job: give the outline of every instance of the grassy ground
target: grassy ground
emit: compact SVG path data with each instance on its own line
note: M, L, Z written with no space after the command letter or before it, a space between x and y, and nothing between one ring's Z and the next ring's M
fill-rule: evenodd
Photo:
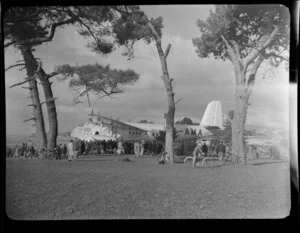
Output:
M158 165L157 159L148 157L137 159L131 156L132 162L119 161L117 156L99 156L91 158L80 158L76 161L69 162L65 160L34 160L7 159L6 166L6 211L8 216L13 219L31 220L36 219L85 219L126 218L281 218L288 215L290 208L289 163L285 161L278 162L272 161L253 161L246 167L239 165L229 165L220 167L192 168L190 164L176 164Z

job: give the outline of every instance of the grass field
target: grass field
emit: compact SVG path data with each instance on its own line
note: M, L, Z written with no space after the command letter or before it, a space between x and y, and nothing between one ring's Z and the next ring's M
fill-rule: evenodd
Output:
M9 217L16 220L51 219L89 219L166 218L282 218L288 216L290 209L290 188L289 165L288 161L251 161L249 166L237 165L228 165L220 167L192 168L190 164L174 164L158 165L156 158L146 157L136 159L131 156L132 162L119 161L117 156L98 156L89 158L80 158L76 161L69 162L65 160L34 160L6 159L6 212Z

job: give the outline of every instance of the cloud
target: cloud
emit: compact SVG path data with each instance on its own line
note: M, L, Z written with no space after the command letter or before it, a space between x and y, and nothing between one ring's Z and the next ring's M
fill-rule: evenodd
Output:
M157 122L164 123L163 115L167 110L167 97L161 76L162 73L160 63L154 42L148 45L141 40L134 45L135 59L127 60L122 54L124 48L118 48L112 53L106 56L99 55L86 48L86 40L78 35L71 27L66 27L57 31L52 42L37 47L35 56L41 58L45 72L52 72L55 66L65 64L76 65L93 64L98 63L103 65L110 64L111 68L124 69L132 69L140 75L139 79L134 85L124 87L124 93L116 95L112 98L103 98L99 100L97 96L91 95L91 101L95 112L107 116L118 117L125 121L130 119L134 121L144 119ZM179 15L168 14L162 16L166 19L162 42L164 50L169 42L172 48L167 59L170 77L174 79L175 100L183 98L176 106L176 118L187 116L191 117L199 122L202 117L208 103L213 100L220 100L223 108L223 114L234 107L234 71L231 63L212 58L204 59L199 58L192 43L192 37L199 35L195 22L198 17L203 17L204 11L197 13L196 8L190 12L184 14L190 22L186 28L182 28ZM287 77L287 72L281 69L274 69L274 78L268 79L257 78L250 101L249 114L247 118L247 124L265 125L284 125L287 114L286 110L288 93L285 88ZM5 81L6 101L7 131L12 133L21 131L28 132L35 131L31 124L23 124L23 119L31 115L31 109L27 107L27 91L19 87L10 90L9 86L22 80L26 75L25 71L12 70L6 73ZM71 130L78 125L88 120L89 110L85 96L81 104L73 105L74 92L68 86L68 81L61 82L53 77L53 95L58 98L56 102L59 124L59 131L63 132ZM21 59L20 53L8 48L5 54L6 67ZM47 111L43 108L46 125L48 124ZM174 29L170 29L172 21L179 23L174 25ZM157 15L155 6L152 10L153 16ZM42 89L40 88L41 101L44 99ZM260 77L264 74L265 70L260 70ZM166 8L160 12L166 14ZM186 26L188 20L183 18ZM178 18L177 22L174 18Z

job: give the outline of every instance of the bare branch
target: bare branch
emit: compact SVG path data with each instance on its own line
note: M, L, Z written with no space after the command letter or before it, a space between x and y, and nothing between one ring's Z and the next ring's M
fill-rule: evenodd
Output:
M19 66L25 66L25 63L22 63L18 64L12 65L6 68L5 71L6 71L12 68Z
M34 88L30 87L20 87L24 89L29 89L29 90Z
M22 121L24 122L31 121L31 120L35 120L35 118L33 117L31 118L30 118L26 120Z
M85 90L79 94L79 96L83 96L87 91L88 90Z
M88 90L89 92L88 87L86 84L86 94L89 107L90 109L91 105L89 95Z
M35 76L27 78L23 81L18 83L11 86L9 87L12 88L13 88L13 87L25 84L25 83L30 81L31 80L35 80Z
M170 50L171 44L168 44L167 48L164 55L165 57L166 59L168 55Z
M267 35L262 36L260 39L257 43L256 48L254 48L250 54L244 59L244 63L245 67L247 67L258 57L261 52L267 48L273 40L275 37L279 29L278 25L277 27L276 25L273 30L269 36ZM268 37L267 39L265 38ZM264 40L264 44L263 42Z
M51 72L51 73L46 75L46 79L47 77L48 79L53 77L61 73L57 72Z
M174 103L176 104L182 100L182 98L180 98Z

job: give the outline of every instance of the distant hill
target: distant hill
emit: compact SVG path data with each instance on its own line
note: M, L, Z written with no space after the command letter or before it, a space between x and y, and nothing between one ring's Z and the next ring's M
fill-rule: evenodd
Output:
M145 120L141 120L137 123L149 123L153 124L155 122Z
M184 125L200 125L198 123L194 123L191 118L185 117L183 118L182 119L175 122L175 124Z

